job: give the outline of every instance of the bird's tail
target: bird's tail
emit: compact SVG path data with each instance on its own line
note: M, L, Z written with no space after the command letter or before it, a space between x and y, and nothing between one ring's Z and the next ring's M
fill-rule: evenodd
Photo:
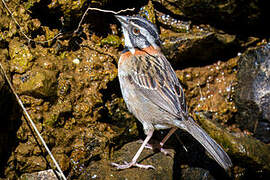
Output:
M220 145L219 145L197 124L196 123L191 117L188 117L188 120L185 120L181 121L181 124L177 125L180 128L185 130L191 134L195 139L203 145L203 146L217 162L220 166L221 166L226 170L228 170L232 165L231 159L230 158L227 154L221 147Z

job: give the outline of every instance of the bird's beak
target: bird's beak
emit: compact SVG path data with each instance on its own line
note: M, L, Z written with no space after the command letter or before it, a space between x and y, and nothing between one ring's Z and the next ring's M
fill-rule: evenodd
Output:
M131 42L128 31L129 21L130 17L126 16L119 15L115 15L115 16L121 24L122 29L124 36L125 42L125 46L128 47L129 51L133 54L135 53L135 50Z
M128 24L128 21L129 17L128 16L116 15L115 16L121 24L123 28L127 28Z

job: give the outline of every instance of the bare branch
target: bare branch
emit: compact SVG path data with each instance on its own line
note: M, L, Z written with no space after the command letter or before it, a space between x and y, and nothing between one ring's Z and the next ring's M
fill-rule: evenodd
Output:
M83 20L84 20L85 17L89 10L94 10L103 12L117 14L128 11L133 11L136 9L134 8L129 8L117 11L117 12L110 10L105 10L97 8L93 8L89 7L84 13L79 23L77 29L73 32L76 33L78 32Z

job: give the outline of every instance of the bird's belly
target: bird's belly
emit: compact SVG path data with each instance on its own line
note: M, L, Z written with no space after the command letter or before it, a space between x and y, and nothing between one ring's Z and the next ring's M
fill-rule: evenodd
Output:
M122 94L125 102L130 112L133 113L136 118L142 123L148 123L152 124L155 128L156 129L167 129L173 127L171 123L174 118L173 116L156 105L148 99L143 96L141 92L134 87L133 85L119 77L121 88Z

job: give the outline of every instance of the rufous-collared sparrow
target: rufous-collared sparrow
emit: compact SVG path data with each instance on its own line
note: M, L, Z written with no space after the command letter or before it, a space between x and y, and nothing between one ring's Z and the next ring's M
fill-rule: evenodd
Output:
M152 136L155 129L171 129L167 136L160 142L161 148L167 140L178 128L186 130L189 133L199 142L203 145L203 146L217 162L221 166L227 171L232 165L231 160L224 150L189 116L185 100L184 92L172 67L161 51L160 46L160 41L157 29L150 21L138 16L124 16L116 15L116 18L120 21L125 41L125 50L121 55L118 64L118 75L122 94L129 111L134 114L137 119L142 123L146 138L137 152L131 162L122 165L114 163L111 164L119 169L125 169L134 166L145 168L155 168L150 165L144 165L137 163L137 159Z

